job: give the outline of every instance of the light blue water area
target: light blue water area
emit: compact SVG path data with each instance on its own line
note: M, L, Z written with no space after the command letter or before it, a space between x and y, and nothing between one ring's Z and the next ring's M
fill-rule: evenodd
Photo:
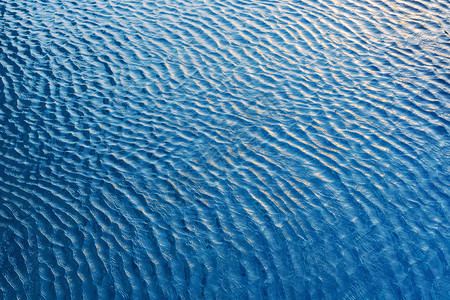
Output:
M147 299L266 299L450 299L449 240L450 178L450 3L445 0L372 0L270 1L226 0L222 1L130 0L2 0L0 10L0 298Z

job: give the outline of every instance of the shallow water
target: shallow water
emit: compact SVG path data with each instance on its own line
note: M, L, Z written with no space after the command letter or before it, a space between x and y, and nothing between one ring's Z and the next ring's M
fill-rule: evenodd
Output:
M114 298L253 298L289 299L320 298L361 299L366 298L449 299L450 89L450 5L448 1L379 0L307 1L121 1L3 0L0 4L0 267L0 298Z

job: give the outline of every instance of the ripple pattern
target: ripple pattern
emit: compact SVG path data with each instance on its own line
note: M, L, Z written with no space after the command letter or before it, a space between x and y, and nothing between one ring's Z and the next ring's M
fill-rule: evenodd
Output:
M376 297L387 299L450 299L449 253L450 161L450 3L440 0L375 0L265 1L103 0L68 1L56 0L3 0L0 9L0 299L44 298L223 299L364 299Z

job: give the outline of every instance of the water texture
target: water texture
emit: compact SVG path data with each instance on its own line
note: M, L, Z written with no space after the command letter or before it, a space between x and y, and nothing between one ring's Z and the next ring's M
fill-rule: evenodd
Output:
M266 0L259 1L91 0L1 0L0 13L0 299L30 298L180 299L310 299L450 299L449 240L450 174L450 2L443 0L330 0L308 1Z

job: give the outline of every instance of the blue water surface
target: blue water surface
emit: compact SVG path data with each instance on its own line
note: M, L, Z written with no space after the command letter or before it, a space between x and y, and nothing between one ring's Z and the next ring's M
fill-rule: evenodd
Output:
M449 241L450 171L450 3L446 0L323 0L317 1L255 0L108 0L1 0L0 13L0 299L178 299L450 299Z

